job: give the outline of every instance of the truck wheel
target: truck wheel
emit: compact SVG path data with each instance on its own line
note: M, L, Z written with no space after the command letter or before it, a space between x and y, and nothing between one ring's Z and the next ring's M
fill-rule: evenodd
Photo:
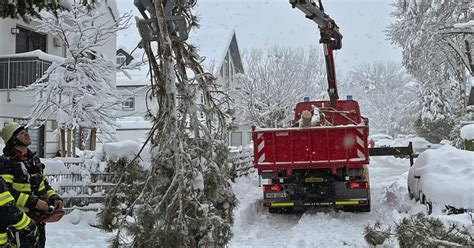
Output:
M371 211L371 207L370 202L369 204L364 206L360 206L358 209L358 212L369 212Z
M341 208L342 211L347 212L370 212L371 210L370 202L368 205L358 206L345 206Z
M269 207L268 210L270 214L277 214L282 212L281 209L282 208Z
M292 207L269 207L268 209L269 213L274 214L289 214L294 212L294 208Z

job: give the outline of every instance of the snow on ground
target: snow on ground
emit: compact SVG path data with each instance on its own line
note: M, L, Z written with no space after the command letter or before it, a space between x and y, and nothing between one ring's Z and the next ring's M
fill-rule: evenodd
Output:
M409 200L405 180L409 166L408 160L391 158L372 158L370 174L372 191L372 213L351 213L333 210L332 208L311 210L301 215L279 215L269 214L261 205L262 196L256 176L238 179L237 183L233 188L239 199L240 205L236 212L236 219L234 227L234 237L229 247L338 247L366 247L367 245L363 238L364 227L377 221L390 224L408 215L405 211L412 210L416 203ZM243 190L240 185L253 185L254 187ZM424 208L414 209L415 212L424 211Z
M107 239L111 236L111 234L105 233L90 225L97 225L94 212L85 212L78 210L74 210L74 211L62 218L60 222L47 224L46 229L46 235L47 239L46 246L48 248L62 248L66 247L73 248L71 247L84 248L101 248L108 247Z
M421 212L426 212L426 207L408 198L406 177L409 169L409 160L390 157L371 158L370 172L372 203L372 211L368 213L349 213L325 209L311 210L303 214L270 214L262 206L262 193L255 173L238 179L233 185L233 189L238 198L240 203L235 213L234 236L229 246L233 248L252 247L368 247L363 238L364 227L368 224L373 224L377 221L381 222L383 226L392 225L405 217ZM59 222L47 226L47 247L107 247L107 240L111 235L90 226L95 224L94 213L88 212L74 211ZM436 211L432 216L438 217L446 223L453 222L465 225L473 234L472 219L468 214L446 216ZM394 240L385 247L398 247Z

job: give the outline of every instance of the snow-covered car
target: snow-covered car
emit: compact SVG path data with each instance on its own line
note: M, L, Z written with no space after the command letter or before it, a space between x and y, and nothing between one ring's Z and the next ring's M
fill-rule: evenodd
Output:
M420 201L427 205L429 214L435 206L456 213L474 209L474 185L473 181L474 175L474 152L458 149L449 145L445 145L435 150L428 150L422 153L416 160L414 164L409 170L407 182L410 197Z

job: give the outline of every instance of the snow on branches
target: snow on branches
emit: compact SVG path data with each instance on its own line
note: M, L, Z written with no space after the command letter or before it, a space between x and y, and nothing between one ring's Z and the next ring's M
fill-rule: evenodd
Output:
M215 79L211 74L204 71L201 65L202 59L198 56L194 47L182 41L171 40L173 34L169 32L167 18L164 5L171 2L154 0L154 10L150 15L156 17L157 37L159 46L156 52L152 49L152 43L148 41L142 43L150 65L151 87L149 95L152 101L158 103L158 107L148 109L148 116L154 123L149 135L152 146L152 164L134 181L141 182L134 191L133 202L123 202L118 204L126 204L127 214L112 216L108 213L104 214L109 220L115 217L120 220L115 227L119 229L111 244L114 248L123 245L131 245L135 247L224 247L232 237L233 211L236 204L236 200L229 183L228 149L225 141L226 133L226 117L222 110L226 103L227 98L215 83ZM197 1L178 1L170 10L173 16L185 17L188 31L197 25L196 17L191 12ZM105 211L116 212L113 203L114 195L109 195ZM129 180L127 173L117 183L118 188ZM202 96L202 104L197 105L196 97ZM123 238L124 234L133 240Z
M377 61L372 63L366 63L356 66L346 77L342 82L343 88L348 90L353 97L358 100L363 115L369 118L371 125L373 129L391 134L402 133L412 133L416 117L416 113L420 108L416 96L416 83L414 83L407 73L398 63L392 62Z
M434 142L447 138L450 133L459 133L454 131L454 125L462 118L466 111L467 96L466 87L468 81L466 70L466 59L460 57L458 52L463 50L466 36L454 35L446 35L442 30L469 19L471 14L465 10L467 2L456 0L435 1L429 0L397 0L394 4L395 9L392 13L396 21L390 25L387 31L390 39L402 48L402 63L419 84L418 94L421 100L421 111L417 125L419 134Z
M115 126L114 117L114 111L121 107L121 102L129 97L130 93L117 91L113 82L114 73L116 69L113 61L108 58L100 51L114 37L117 31L125 28L130 18L129 15L124 15L113 21L107 10L107 6L102 6L98 3L96 8L89 9L85 6L78 4L73 5L71 10L61 11L55 15L45 12L41 13L42 18L34 20L39 23L38 31L57 36L65 46L67 55L63 62L54 62L40 79L30 86L35 92L37 100L30 114L31 124L40 119L48 120L52 115L57 121L60 129L81 127L94 128L106 134L110 131L110 126Z
M243 55L244 70L246 71L246 76L240 75L235 79L241 89L237 92L237 96L235 100L235 106L237 113L238 121L250 123L262 127L279 127L288 126L292 117L292 111L296 103L302 101L305 95L313 99L317 98L326 90L325 75L325 70L323 58L316 47L305 49L277 47L273 47L265 50L258 49L248 52Z

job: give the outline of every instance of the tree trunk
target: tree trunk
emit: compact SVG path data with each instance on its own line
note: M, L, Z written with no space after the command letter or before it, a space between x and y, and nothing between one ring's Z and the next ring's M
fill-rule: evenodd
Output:
M303 111L302 111L300 123L300 127L307 127L311 126L311 123L312 115L310 111L305 110Z
M71 154L72 144L71 130L69 127L67 130L67 156L70 157L71 157L72 153Z
M66 153L65 149L66 143L65 136L65 132L64 128L61 128L60 131L60 151L61 157L65 157Z
M96 133L97 129L96 128L92 128L91 130L90 139L90 149L91 151L95 151L96 149Z
M76 146L75 142L76 140L75 131L77 129L71 129L71 136L72 152L72 157L75 157L76 155L75 144Z

